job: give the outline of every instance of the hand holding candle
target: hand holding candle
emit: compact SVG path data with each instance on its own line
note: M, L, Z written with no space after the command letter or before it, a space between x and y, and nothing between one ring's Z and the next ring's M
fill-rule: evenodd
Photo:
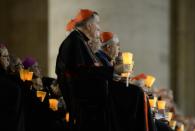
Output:
M123 52L122 54L123 68L123 72L121 72L121 77L125 77L126 79L126 85L128 88L129 80L130 72L132 71L134 63L133 60L133 54L129 52Z

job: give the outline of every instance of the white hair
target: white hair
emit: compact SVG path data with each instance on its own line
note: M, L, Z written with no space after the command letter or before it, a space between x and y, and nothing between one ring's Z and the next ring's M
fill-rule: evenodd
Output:
M111 39L107 41L102 43L102 47L105 47L106 45L110 45L114 43L119 43L119 39L118 39L117 35L114 34L112 38L113 39Z

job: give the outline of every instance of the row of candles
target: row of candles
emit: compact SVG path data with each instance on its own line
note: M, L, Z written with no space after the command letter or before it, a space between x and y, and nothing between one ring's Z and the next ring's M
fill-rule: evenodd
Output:
M175 130L177 123L177 121L173 120L173 114L174 116L173 112L171 112L167 111L165 107L166 107L166 101L162 100L158 100L157 97L153 97L155 98L150 98L149 101L150 106L154 115L154 119L155 119L155 115L156 113L160 113L160 114L165 116L165 120L163 121L167 121L170 127L174 130ZM177 131L184 131L184 124L181 124L181 122L178 126Z
M160 113L165 116L165 119L168 123L170 127L171 127L174 131L177 124L177 121L173 120L173 113L168 111L166 111L166 101L160 100L159 101L157 97L152 97L154 98L150 98L149 101L150 106L154 115L154 119L155 119L155 115L157 112ZM133 54L129 52L123 52L122 55L122 64L127 65L129 65L129 70L128 68L127 72L121 73L121 77L125 77L126 79L126 84L128 87L129 81L130 73L132 70L134 63L133 58ZM31 81L33 76L33 72L31 72L27 70L22 69L20 72L20 76L21 80L26 81ZM59 101L56 99L49 99L49 106L53 111L57 111L58 109L58 105ZM155 77L148 75L144 81L146 87L151 88L155 80ZM43 102L47 93L43 91L37 91L36 94L39 99L40 97L40 101ZM184 125L182 124L181 123L178 129L177 127L177 131L184 131ZM65 118L66 121L69 122L69 113L66 113ZM150 90L149 88L148 90Z
M169 126L174 130L176 129L176 124L178 127L177 121L173 120L173 113L166 110L166 101L162 100L158 100L158 98L154 96L154 97L149 99L149 103L153 114L154 120L156 119L156 113L162 114L161 115L163 119L164 117L164 120L162 119L160 119L164 121L164 122L168 122ZM130 65L129 70L129 71L122 73L121 76L126 78L126 79L127 87L129 82L130 73L132 70L134 63L133 58L133 54L129 52L123 52L122 54L122 58L123 64ZM151 75L147 75L145 79L144 80L145 88L146 86L148 93L156 79ZM184 124L181 124L180 122L178 129L177 127L177 131L184 131Z
M125 77L126 79L126 84L128 88L129 78L131 73L133 69L134 64L133 57L133 53L129 52L122 52L122 64L125 65L129 65L128 69L124 71L127 71L122 73L121 72L121 77ZM153 76L149 75L148 75L145 80L145 84L147 87L151 87L155 80L155 78Z
M30 71L25 69L21 69L23 70L20 70L20 79L23 81L32 81L33 76L33 72ZM58 111L58 107L59 101L58 99L53 99L53 98L51 99L50 97L49 102L49 108L53 110L54 111ZM47 92L38 90L37 92L36 90L36 97L40 99L40 100L42 103L45 99ZM66 113L64 118L67 123L70 121L70 117L69 119L70 116L68 111L67 113ZM76 120L74 120L74 124L76 124Z
M20 77L22 81L32 81L33 76L33 72L30 71L26 69L22 69L21 71L20 69ZM123 64L128 64L128 65L132 64L132 62L133 54L128 52L123 52L125 53L122 53L123 60ZM58 109L58 105L59 101L56 99L49 99L49 105L52 110L57 111ZM40 97L40 101L43 102L47 93L44 91L36 91L36 94L39 99Z
M21 69L23 70L20 70L20 79L23 81L32 81L33 76L33 72L30 71L25 69ZM49 99L49 105L50 109L54 110L52 111L57 111L58 109L58 105L59 101L56 99ZM36 91L36 96L41 100L39 101L43 102L47 93L44 91Z

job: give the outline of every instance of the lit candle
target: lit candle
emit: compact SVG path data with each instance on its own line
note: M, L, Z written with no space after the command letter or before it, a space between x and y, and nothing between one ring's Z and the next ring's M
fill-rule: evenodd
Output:
M24 81L25 81L25 78L24 69L21 69L19 73L20 73L20 79Z
M68 111L65 116L66 123L67 122L71 121L70 120L70 115Z
M28 70L23 70L24 77L24 81L26 81L28 78Z
M181 124L177 130L178 131L184 131L184 124Z
M155 108L156 106L156 102L154 98L153 99L149 99L149 103L151 108Z
M146 87L151 88L155 81L155 77L151 76L152 75L147 75L146 80L145 78L145 83Z
M176 124L177 122L173 120L169 122L169 126L174 130L175 130Z
M123 64L132 64L133 56L133 54L129 52L123 52L122 54Z
M130 86L129 85L129 79L130 73L132 70L134 62L133 61L133 54L129 52L123 52L122 55L123 64L126 66L123 67L123 71L124 71L121 75L121 76L126 78L126 87Z
M158 101L158 109L160 110L164 110L166 105L166 102L162 100Z
M167 121L171 121L172 117L173 117L173 113L171 112L167 112L166 115L167 115L166 118Z
M33 72L28 71L27 73L26 80L31 81L33 76Z
M58 100L56 99L49 99L49 104L50 108L54 111L57 111L58 109Z
M29 70L21 69L20 72L20 76L21 80L26 81L27 80L31 81L33 76L33 72L27 71Z
M42 91L36 91L36 94L38 98L41 98L41 102L43 102L45 98L46 94L46 92Z

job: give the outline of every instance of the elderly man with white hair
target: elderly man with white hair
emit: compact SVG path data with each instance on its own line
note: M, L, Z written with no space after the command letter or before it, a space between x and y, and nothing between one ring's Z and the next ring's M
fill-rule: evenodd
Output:
M71 32L62 43L60 47L56 62L56 72L58 79L59 85L62 91L64 98L67 103L67 108L70 113L70 123L74 123L74 119L76 119L77 123L76 125L72 124L80 130L105 130L110 127L107 126L108 118L105 114L106 114L106 106L107 86L108 80L112 79L113 75L113 67L105 67L101 66L101 62L97 59L91 48L89 44L92 40L99 38L100 32L100 25L99 27L100 19L98 13L92 10L86 9L81 9L77 14L75 18L71 20L70 28L68 28ZM97 108L91 108L95 106Z
M100 59L103 64L103 65L108 66L112 66L114 61L115 61L116 57L118 56L120 47L119 42L119 40L115 33L109 32L102 32L100 36L100 40L102 44L101 47L102 49L96 52L96 56Z
M19 86L17 82L12 79L8 73L8 66L10 65L9 54L8 50L4 44L0 44L0 80L1 94L0 92L1 106L0 115L2 120L0 128L1 131L25 131L25 124L23 112L21 107L22 103L21 96L21 91Z

